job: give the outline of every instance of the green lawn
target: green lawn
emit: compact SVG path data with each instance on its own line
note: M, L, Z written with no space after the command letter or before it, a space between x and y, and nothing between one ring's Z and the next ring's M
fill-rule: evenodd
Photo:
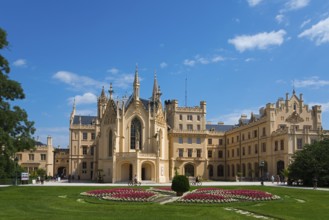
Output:
M109 187L63 187L51 186L29 187L22 186L16 187L0 187L0 219L41 219L49 220L54 219L58 220L63 219L141 219L180 219L255 219L255 218L224 209L229 207L254 213L276 219L329 219L329 191L293 189L276 187L239 187L239 189L254 189L267 191L275 195L279 195L282 199L273 201L218 204L193 204L169 203L165 205L161 205L156 203L134 203L105 201L88 197L80 196L80 192ZM224 187L232 189L238 187Z

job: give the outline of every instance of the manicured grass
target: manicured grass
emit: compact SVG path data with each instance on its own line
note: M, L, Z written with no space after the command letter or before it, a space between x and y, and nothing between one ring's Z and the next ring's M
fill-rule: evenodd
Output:
M249 187L221 187L232 189L253 189L266 191L279 196L283 199L273 201L228 203L222 204L193 204L169 203L165 205L161 205L156 203L139 203L117 202L105 201L80 195L81 192L110 187L68 187L46 186L30 187L26 186L12 187L0 187L0 219L44 219L48 220L55 219L127 219L202 219L256 219L251 217L224 209L230 207L254 213L276 219L329 219L329 191L324 191L282 188L280 187L263 187L259 186Z

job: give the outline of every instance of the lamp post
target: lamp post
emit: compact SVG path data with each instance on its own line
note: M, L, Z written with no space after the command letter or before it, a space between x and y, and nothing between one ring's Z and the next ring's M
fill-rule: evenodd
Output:
M259 165L261 172L261 185L263 186L264 185L263 174L263 170L265 163L264 161L260 161Z
M18 158L19 157L15 156L14 161L14 167L15 181L15 186L19 185L17 183L17 166Z

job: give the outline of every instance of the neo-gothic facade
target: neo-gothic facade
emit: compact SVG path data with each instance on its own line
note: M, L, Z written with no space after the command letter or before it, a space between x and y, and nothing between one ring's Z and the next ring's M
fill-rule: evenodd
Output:
M74 105L70 120L70 137L69 174L76 179L87 180L96 180L100 175L105 182L124 182L132 179L135 174L139 180L161 183L170 181L176 172L190 176L200 176L206 179L221 180L235 180L236 176L241 176L247 179L259 178L259 161L265 161L264 175L277 175L291 162L292 155L304 146L320 139L323 133L321 120L321 106L309 106L305 104L302 95L298 97L294 92L290 97L287 93L285 99L280 98L275 104L268 104L256 114L251 114L250 118L242 115L237 125L207 124L206 115L206 101L201 101L199 106L193 107L178 107L178 100L166 100L162 106L160 88L155 74L151 99L144 99L140 97L140 85L137 67L133 87L133 94L126 100L117 101L112 98L113 90L111 86L107 97L103 88L97 104L98 116L84 116L76 115Z

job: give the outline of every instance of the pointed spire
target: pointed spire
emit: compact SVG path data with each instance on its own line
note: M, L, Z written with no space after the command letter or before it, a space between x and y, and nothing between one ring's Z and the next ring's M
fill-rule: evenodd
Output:
M112 96L114 92L113 90L112 83L110 83L110 87L109 91L110 97L110 99L111 101L113 97Z
M138 67L136 63L135 75L134 84L133 83L134 94L134 98L135 100L139 100L139 88L140 86L138 74Z
M101 97L105 97L104 85L102 88Z
M159 87L157 82L156 71L154 73L154 82L152 94L152 101L156 101L158 99Z

